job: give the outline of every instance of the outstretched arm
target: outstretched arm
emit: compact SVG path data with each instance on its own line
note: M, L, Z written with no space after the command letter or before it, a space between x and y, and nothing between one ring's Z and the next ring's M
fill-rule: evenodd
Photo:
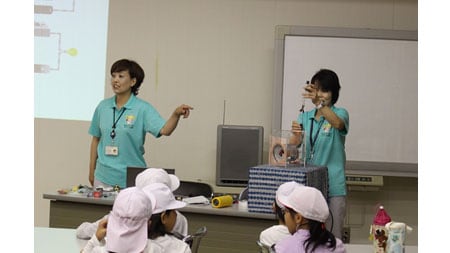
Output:
M178 106L167 121L166 123L163 127L160 132L161 135L170 136L177 126L179 120L182 115L184 119L185 118L188 118L190 114L190 110L193 110L193 107L183 104L179 106Z
M330 107L326 106L323 106L319 109L318 109L320 112L324 117L331 125L334 129L335 128L339 130L343 130L345 128L345 124L343 120L337 116L335 112L332 111Z
M321 101L318 95L318 91L317 87L313 84L310 84L305 87L305 92L302 94L304 98L309 98L316 107L320 107L318 110L319 113L324 116L325 119L330 123L332 127L338 129L338 130L342 130L345 128L345 124L343 120L336 115L331 109L330 105L324 105L323 104L323 101ZM323 106L320 106L322 104Z

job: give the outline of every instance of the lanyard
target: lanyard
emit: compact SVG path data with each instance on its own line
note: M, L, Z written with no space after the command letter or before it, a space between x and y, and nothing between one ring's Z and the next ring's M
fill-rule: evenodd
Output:
M312 160L314 156L314 146L316 142L322 125L324 121L322 117L321 119L316 132L313 139L313 135L314 119L314 118L310 118L311 122L310 131L310 159Z
M112 130L110 134L110 135L113 141L116 135L115 131L116 125L119 120L123 114L126 109L124 106L123 109L122 108L118 118L116 119L118 120L115 119L116 109L117 108L113 107L113 121Z

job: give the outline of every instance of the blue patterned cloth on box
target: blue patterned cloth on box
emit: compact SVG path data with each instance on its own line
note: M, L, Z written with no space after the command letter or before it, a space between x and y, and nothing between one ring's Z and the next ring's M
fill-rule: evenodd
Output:
M248 197L248 208L249 212L264 213L273 213L272 204L275 199L275 193L281 183L291 181L295 181L304 185L314 187L321 191L326 199L328 198L328 175L326 167L308 166L304 167L300 165L289 165L285 167L279 167L272 165L259 165L254 167L249 168Z

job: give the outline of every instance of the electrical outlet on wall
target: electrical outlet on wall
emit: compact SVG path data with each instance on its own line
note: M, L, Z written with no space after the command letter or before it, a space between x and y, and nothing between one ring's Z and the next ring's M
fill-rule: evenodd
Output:
M351 231L350 227L344 227L342 233L342 242L347 244L350 243L350 231Z

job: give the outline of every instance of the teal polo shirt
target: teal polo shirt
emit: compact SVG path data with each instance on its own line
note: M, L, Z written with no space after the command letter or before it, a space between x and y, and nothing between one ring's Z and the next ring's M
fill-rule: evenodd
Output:
M330 123L322 116L318 121L314 117L316 109L304 113L299 115L297 121L303 124L305 136L307 163L319 166L326 166L328 169L329 195L330 197L337 196L346 196L345 165L346 161L345 144L345 139L349 129L349 115L346 109L333 106L331 108L336 115L344 121L345 127L344 129L340 131L332 127ZM310 157L312 145L314 150L314 155L312 159ZM312 132L311 127L313 127Z
M111 185L118 185L122 188L126 187L126 169L128 166L143 167L147 167L143 154L145 153L144 146L146 132L150 133L157 138L160 137L160 131L166 122L159 113L150 103L131 95L126 104L119 111L116 107L115 96L101 101L95 110L89 130L90 135L101 138L97 149L98 155L95 172L95 178L104 183ZM118 147L118 156L104 154L106 146L114 146ZM112 128L114 119L117 121L115 131L116 135L113 141L110 135Z

